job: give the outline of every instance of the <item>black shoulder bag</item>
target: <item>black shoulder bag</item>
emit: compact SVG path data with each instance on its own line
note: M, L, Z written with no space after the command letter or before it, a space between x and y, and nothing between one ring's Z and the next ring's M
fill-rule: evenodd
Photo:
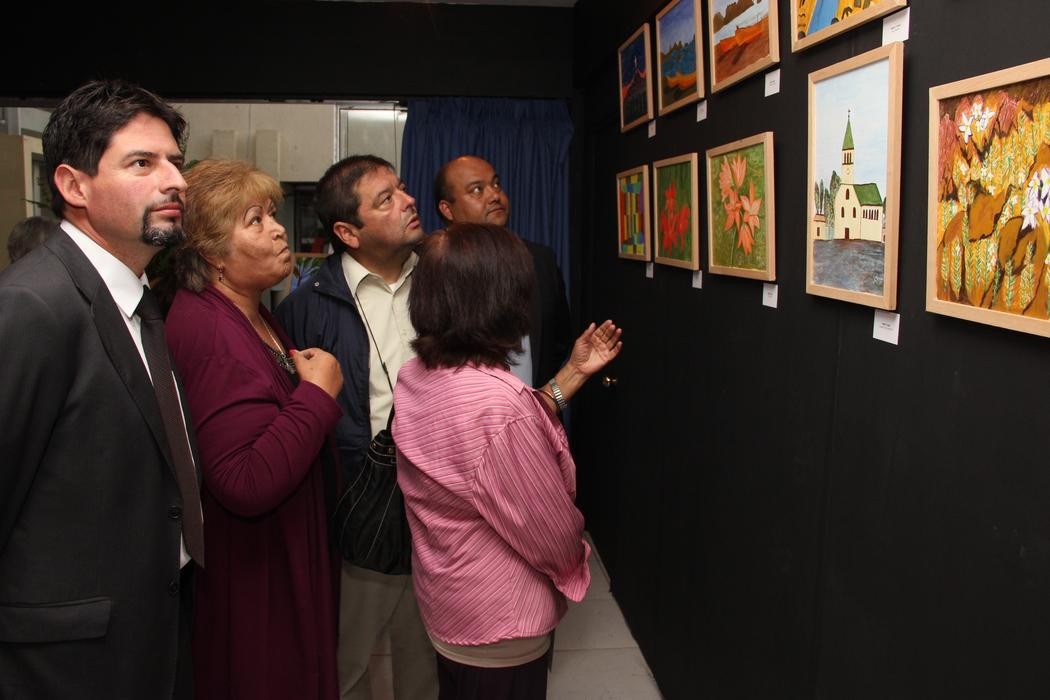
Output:
M411 574L411 535L405 514L404 499L397 482L396 463L396 449L391 432L394 411L392 407L386 427L378 432L371 442L360 470L337 503L332 521L332 535L343 558L349 563L385 574ZM392 394L393 388L385 363L355 291L358 309L380 358L380 363Z

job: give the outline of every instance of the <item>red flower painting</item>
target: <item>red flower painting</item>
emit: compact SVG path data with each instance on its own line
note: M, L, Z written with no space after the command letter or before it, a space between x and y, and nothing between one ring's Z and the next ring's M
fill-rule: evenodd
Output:
M679 205L677 201L677 188L676 183L672 181L665 191L665 199L664 206L660 214L661 245L665 253L677 258L684 258L691 220L691 210L688 204Z

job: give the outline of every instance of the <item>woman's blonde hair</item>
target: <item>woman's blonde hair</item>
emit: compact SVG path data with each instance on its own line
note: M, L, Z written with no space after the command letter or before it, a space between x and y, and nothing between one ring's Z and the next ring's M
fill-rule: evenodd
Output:
M209 283L211 266L206 259L222 257L229 250L230 236L237 221L251 205L271 200L276 206L284 198L279 182L247 162L235 160L207 159L194 164L184 175L187 185L183 224L186 240L176 253L175 272L178 285L196 292L202 291Z

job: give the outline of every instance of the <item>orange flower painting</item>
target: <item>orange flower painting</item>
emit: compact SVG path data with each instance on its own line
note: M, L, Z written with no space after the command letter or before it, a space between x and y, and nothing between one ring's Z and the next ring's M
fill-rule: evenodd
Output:
M707 154L708 182L712 200L708 209L710 237L709 242L710 272L770 280L775 279L772 210L772 169L773 165L772 134L768 132L709 150Z

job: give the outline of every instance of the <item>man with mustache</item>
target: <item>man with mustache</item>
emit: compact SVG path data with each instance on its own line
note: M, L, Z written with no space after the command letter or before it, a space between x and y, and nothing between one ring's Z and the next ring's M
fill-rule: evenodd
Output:
M556 374L564 361L571 346L570 321L563 279L552 251L549 247L522 239L532 256L536 278L530 310L530 333L523 341L524 353L514 353L512 371L528 385L540 388ZM447 224L465 222L495 224L506 228L509 217L509 199L493 166L482 158L466 155L447 162L436 174L434 186L434 198L439 214ZM555 394L559 394L556 383L549 389Z
M154 352L163 339L163 323L146 285L145 267L159 250L181 240L184 118L152 93L121 81L91 82L74 91L54 110L42 138L54 213L63 220L42 244L0 275L0 423L0 682L0 697L192 698L189 658L189 582L194 560L203 565L202 524L191 440L166 352Z
M345 413L335 429L344 485L354 482L373 436L387 426L393 400L393 386L402 363L415 355L409 343L416 337L409 318L408 299L412 274L418 258L413 251L424 235L414 200L389 162L372 155L349 156L330 167L317 185L315 208L335 250L312 279L305 282L277 308L276 314L297 347L320 347L338 358L345 380L338 400ZM390 632L394 695L397 700L432 700L438 696L435 654L421 622L410 575L387 575L342 562L338 661L342 699L371 699L368 664L377 641L385 629Z

